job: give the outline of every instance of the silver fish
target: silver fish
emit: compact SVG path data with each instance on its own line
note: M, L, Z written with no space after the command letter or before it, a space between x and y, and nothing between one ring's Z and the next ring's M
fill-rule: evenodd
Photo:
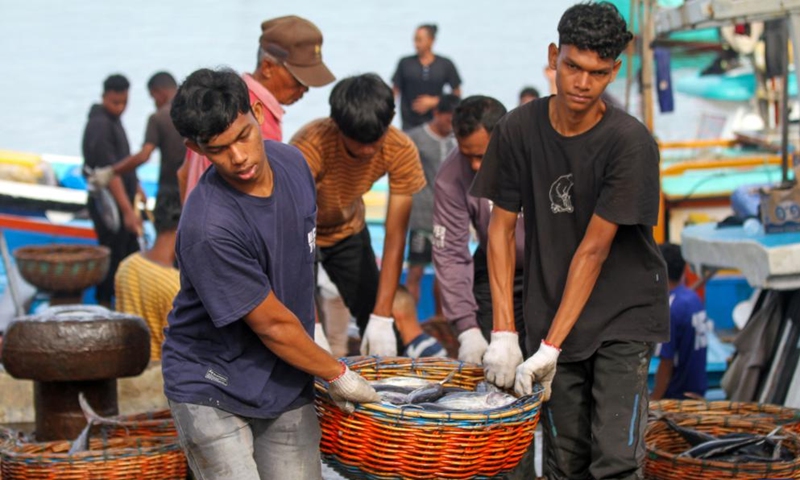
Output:
M443 385L451 380L457 371L453 370L449 375L440 381L429 383L426 385L416 389L408 394L408 403L415 404L419 403L432 402L436 401L444 395L444 389Z
M89 449L89 436L91 429L94 425L115 425L125 427L124 421L103 417L96 413L89 404L82 391L80 392L78 398L81 409L87 420L87 424L76 439L71 444L68 455L72 455Z
M466 392L462 393L455 393L442 397L434 403L449 410L468 411L477 411L488 410L507 406L515 402L517 398L509 394L501 392L490 392L486 393L474 392Z
M408 399L406 394L400 392L390 391L379 391L378 393L380 397L382 402L391 404L396 405L403 405L408 403Z
M478 393L502 392L502 390L498 387L491 383L486 381L480 381L476 386L474 391Z
M375 388L382 386L388 386L414 389L426 386L432 383L430 380L417 377L412 377L397 376L393 377L389 377L378 380L371 381L370 384Z

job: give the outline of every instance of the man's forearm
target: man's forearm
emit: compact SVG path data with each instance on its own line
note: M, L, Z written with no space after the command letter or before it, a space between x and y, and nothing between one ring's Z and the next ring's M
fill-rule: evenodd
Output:
M300 370L327 380L335 377L341 372L341 367L337 360L316 344L306 331L295 315L287 308L270 292L269 297L244 318L246 322L270 351L287 363Z
M108 188L119 208L122 215L129 215L133 213L133 207L128 197L121 179L115 176L108 185Z
M135 154L129 156L114 164L113 168L116 175L122 175L133 171L148 160L151 154L143 150Z
M403 263L403 256L405 245L405 231L391 231L387 228L384 244L384 248L381 265L378 290L374 310L375 314L387 317L391 316L394 297L398 285Z
M510 212L503 212L495 211L492 215L489 225L488 234L488 246L487 259L492 300L493 322L493 330L504 331L516 331L514 318L513 297L513 287L516 257L516 215Z
M672 376L673 368L673 361L661 359L655 377L655 385L651 397L652 400L659 400L663 398L666 392L670 380Z

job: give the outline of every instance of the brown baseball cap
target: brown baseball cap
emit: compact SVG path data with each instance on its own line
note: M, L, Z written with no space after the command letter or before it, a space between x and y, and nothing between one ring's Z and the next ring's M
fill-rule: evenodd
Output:
M331 83L335 80L334 76L322 61L321 48L323 40L322 33L312 22L297 16L285 16L264 21L261 25L262 33L260 40L260 45L262 49L277 59L283 62L286 67L300 82L309 87L320 87Z

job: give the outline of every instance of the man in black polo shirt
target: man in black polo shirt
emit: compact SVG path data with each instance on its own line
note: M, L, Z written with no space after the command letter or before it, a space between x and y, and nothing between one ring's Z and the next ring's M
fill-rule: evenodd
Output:
M518 366L514 360L517 343L514 334L494 337L483 359L488 376L509 388L513 377L518 394L531 394L534 381L544 385L543 431L545 436L545 472L550 479L640 479L645 452L644 435L648 404L647 376L652 344L670 336L666 269L650 228L657 223L659 204L659 155L655 141L643 125L634 118L600 100L601 94L615 77L621 63L617 58L632 37L617 9L608 3L577 4L566 11L558 24L559 44L549 46L549 63L556 71L557 95L533 101L512 111L496 127L471 192L495 202L489 229L488 253L496 332L514 332L512 292L515 257L514 238L518 211L525 211L525 305L526 347L535 354Z

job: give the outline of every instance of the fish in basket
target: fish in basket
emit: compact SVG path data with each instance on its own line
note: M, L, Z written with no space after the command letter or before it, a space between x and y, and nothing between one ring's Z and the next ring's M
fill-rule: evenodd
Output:
M755 479L800 478L800 437L784 427L763 421L714 415L705 417L670 414L660 414L653 417L647 426L645 438L647 453L645 468L646 477L656 480L733 479Z
M322 431L321 454L327 464L346 478L365 479L407 478L413 479L440 478L456 479L491 478L515 468L531 444L538 421L543 389L538 385L533 395L518 398L505 392L497 391L483 381L483 369L479 366L442 358L396 358L363 357L347 361L349 367L372 383L381 396L382 402L358 405L352 414L345 413L334 404L327 392L327 385L321 379L316 382L316 407Z

